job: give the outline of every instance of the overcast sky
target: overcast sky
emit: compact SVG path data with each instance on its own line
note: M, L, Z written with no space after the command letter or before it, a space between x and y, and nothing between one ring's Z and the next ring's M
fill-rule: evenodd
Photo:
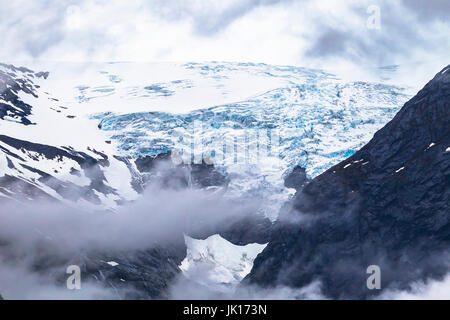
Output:
M372 67L396 64L406 64L418 61L439 61L444 64L450 50L450 25L449 21L450 1L446 0L367 0L219 0L215 1L197 0L88 0L72 1L44 0L35 1L19 0L0 0L0 34L2 41L0 61L7 62L36 60L43 61L219 61L246 61L328 68L337 65L362 65ZM379 28L367 28L368 20L373 21L377 6L379 10Z

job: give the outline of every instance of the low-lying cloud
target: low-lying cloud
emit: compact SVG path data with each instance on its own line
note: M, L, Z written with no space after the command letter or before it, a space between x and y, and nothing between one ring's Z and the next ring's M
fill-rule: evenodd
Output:
M70 261L74 261L92 252L103 253L125 252L129 254L149 249L168 246L174 243L183 244L183 234L200 233L204 230L212 230L225 222L256 211L258 207L256 202L224 198L219 192L194 189L169 188L162 189L160 183L153 183L148 187L140 200L123 206L116 212L84 212L76 208L61 203L37 201L30 205L9 202L0 206L0 293L7 299L44 299L48 298L57 299L73 298L96 299L105 299L122 297L96 283L84 282L82 291L74 293L66 292L65 283L61 281L61 277Z
M409 300L446 300L450 299L450 273L444 279L440 280L429 280L426 282L422 281L411 284L411 290L406 291L392 290L387 291L382 294L379 299Z
M151 184L140 201L123 206L118 212L85 212L60 204L44 202L35 203L31 206L11 203L0 208L0 293L7 299L123 299L127 292L120 292L97 282L84 280L82 290L68 290L59 276L65 272L66 262L89 251L106 252L128 251L132 252L154 247L166 245L183 237L183 233L200 233L204 230L210 230L238 217L254 212L258 207L257 201L224 198L220 193L193 189L163 189L157 184ZM168 292L169 299L327 299L322 293L320 281L316 281L303 288L295 289L284 286L275 286L271 288L264 288L254 285L241 285L227 290L204 286L195 281L195 274L189 280L181 273L173 280ZM449 297L449 275L445 279L413 284L409 291L387 290L376 299L445 299ZM117 290L129 291L135 289L128 287ZM302 220L296 223L306 222Z

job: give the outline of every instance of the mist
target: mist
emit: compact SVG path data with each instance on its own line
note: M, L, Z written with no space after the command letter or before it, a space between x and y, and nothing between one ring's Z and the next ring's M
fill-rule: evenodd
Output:
M187 188L177 182L184 172L166 168L168 164L164 163L157 168L158 175L149 182L139 200L125 204L115 211L88 212L73 204L51 201L34 201L30 204L8 201L0 206L0 292L5 299L118 299L140 296L139 290L129 284L119 287L110 283L105 284L92 277L83 277L81 290L68 290L66 284L66 268L70 265L84 265L86 258L97 260L104 265L111 261L101 257L113 257L124 252L130 257L137 256L146 250L157 248L169 248L169 259L174 251L180 262L186 257L186 248L183 235L190 235L196 239L196 235L209 236L245 217L259 211L262 202L255 198L232 198L224 196L223 187L208 189ZM177 268L177 273L168 285L166 299L220 299L224 300L307 299L328 299L321 291L321 283L319 278L303 288L291 288L281 285L282 281L271 288L264 288L244 282L237 286L225 286L212 283L206 285L199 280L204 278L200 268L197 275L191 273L189 279ZM437 299L449 296L449 275L443 279L413 283L409 290L387 288L374 299ZM286 204L279 218L279 222L309 227L318 222L318 218L303 214L289 215L290 205ZM388 261L383 264L383 274L388 276L391 272ZM446 257L435 257L440 260Z
M320 281L315 281L308 285L302 288L290 288L286 286L276 286L272 288L264 288L257 285L240 285L235 288L231 287L227 289L221 288L214 288L209 286L205 286L194 281L187 279L184 275L180 274L170 288L170 298L176 300L321 300L328 299L321 293L321 285Z
M94 282L83 281L83 290L67 291L65 280L69 275L65 275L66 266L73 264L77 264L92 253L98 253L112 256L119 252L124 252L129 256L141 251L155 248L176 247L178 256L184 258L186 251L183 234L204 233L258 210L257 200L224 198L219 189L207 190L162 186L160 182L149 183L140 200L122 206L116 211L92 212L84 211L71 204L49 201L33 201L31 205L17 202L6 202L0 208L0 291L5 299L117 299L125 296Z
M439 280L419 281L411 284L411 290L404 291L398 290L388 290L381 295L380 295L379 299L409 300L445 300L449 299L450 295L450 272L440 282Z

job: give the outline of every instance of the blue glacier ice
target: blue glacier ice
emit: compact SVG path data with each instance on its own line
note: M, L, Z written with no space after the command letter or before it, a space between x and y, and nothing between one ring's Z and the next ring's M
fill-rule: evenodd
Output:
M186 147L186 140L179 137L193 135L206 146L218 139L234 138L238 148L248 153L249 138L255 137L255 132L261 137L267 134L266 139L275 133L279 136L277 150L259 157L257 163L229 161L215 162L217 167L232 178L227 194L262 198L267 206L264 213L274 218L282 203L294 192L285 188L282 178L298 165L305 167L309 177L314 177L354 153L371 139L374 133L389 121L410 97L403 88L381 83L361 82L345 82L334 75L323 71L296 67L243 63L216 63L188 63L181 66L195 72L219 86L226 79L233 79L235 72L248 73L254 76L279 80L276 87L236 102L210 106L181 114L162 112L146 112L124 113L105 112L92 115L101 124L101 128L114 140L118 142L120 153L131 156L153 155ZM195 81L177 79L165 83L143 84L143 90L136 88L135 92L172 96L196 85ZM113 88L96 88L108 95ZM193 133L194 123L200 123L200 129ZM89 88L79 87L80 92L85 93Z

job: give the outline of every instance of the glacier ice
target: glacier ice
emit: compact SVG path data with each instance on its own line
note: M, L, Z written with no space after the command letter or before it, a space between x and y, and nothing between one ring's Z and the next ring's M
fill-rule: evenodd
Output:
M374 82L347 82L326 71L289 66L275 66L263 64L214 62L204 63L184 63L150 64L128 63L97 63L82 66L67 64L49 67L50 76L36 88L39 98L21 96L33 106L33 112L29 117L35 125L24 130L16 123L2 123L3 130L19 138L57 146L70 146L83 151L89 146L108 154L135 157L185 149L186 145L191 143L204 145L201 149L193 148L193 161L201 160L205 149L217 149L217 142L225 141L235 155L214 162L218 169L230 177L227 195L261 199L261 212L275 220L281 206L295 191L284 186L283 179L297 164L303 167L310 178L316 176L338 162L348 157L370 140L373 134L393 117L410 95L405 88ZM119 176L110 170L109 178L131 198L135 197ZM69 177L78 183L85 184L83 179ZM58 99L49 96L47 92L57 93ZM268 145L266 152L261 152L261 145ZM113 203L116 199L110 199L103 204ZM116 169L120 166L112 157ZM187 140L183 137L192 137L192 141Z
M228 193L242 196L259 197L264 201L264 213L271 218L275 218L280 206L293 192L283 187L283 177L297 165L304 166L309 177L316 176L330 167L348 157L370 140L373 134L393 117L409 96L404 88L379 83L359 82L346 83L335 76L324 71L293 67L268 66L263 64L221 63L210 63L206 64L188 63L178 67L196 71L197 75L215 84L215 89L219 88L224 96L231 92L227 81L234 80L240 82L243 74L272 81L272 87L237 101L204 107L184 113L156 111L144 112L101 112L90 116L101 124L101 129L109 134L111 139L118 142L120 151L125 154L134 156L151 155L185 148L186 141L181 141L180 136L193 136L207 147L215 140L225 141L234 139L235 148L247 153L251 152L248 142L254 136L268 140L274 131L279 135L278 152L259 156L257 164L233 160L214 163L222 171L232 177ZM155 93L164 90L158 95L176 96L180 90L190 90L185 87L175 87L173 81L144 86L141 91L149 88ZM189 82L189 89L199 86L207 97L209 88L201 88L203 84L194 77ZM195 123L200 123L200 129L196 128ZM199 89L196 94L203 92Z
M204 240L197 240L185 235L185 241L187 248L187 256L181 263L180 268L186 277L199 282L204 285L210 288L214 288L217 290L225 290L234 288L251 270L253 266L253 262L257 255L263 251L267 244L250 244L243 246L238 246L231 243L224 239L219 235L214 235ZM198 273L204 274L199 280Z

